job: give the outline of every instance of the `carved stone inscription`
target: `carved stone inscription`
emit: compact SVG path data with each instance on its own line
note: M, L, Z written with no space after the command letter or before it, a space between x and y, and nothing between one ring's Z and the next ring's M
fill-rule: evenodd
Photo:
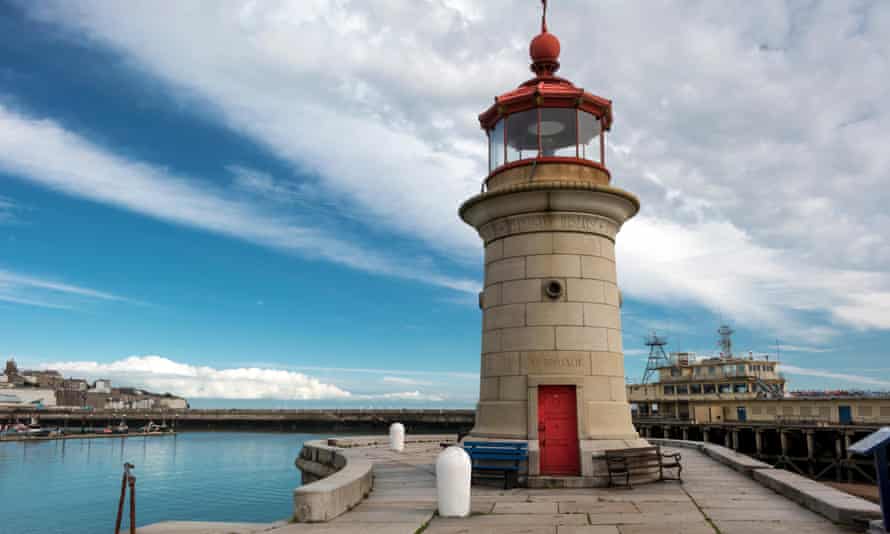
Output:
M590 357L588 352L529 352L523 354L526 366L526 372L529 374L557 374L584 375L589 374Z
M613 221L604 217L580 213L539 213L512 216L491 221L479 229L479 234L486 243L492 240L515 234L545 231L571 231L598 234L614 240L618 230L618 225Z

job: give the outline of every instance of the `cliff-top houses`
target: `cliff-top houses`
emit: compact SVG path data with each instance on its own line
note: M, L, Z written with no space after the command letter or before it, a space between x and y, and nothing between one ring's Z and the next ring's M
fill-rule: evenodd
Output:
M0 377L0 407L76 407L90 409L187 409L188 405L186 399L167 393L159 394L132 387L113 387L109 379L98 379L91 384L86 380L78 378L65 378L56 370L19 370L14 359L6 361L4 372Z

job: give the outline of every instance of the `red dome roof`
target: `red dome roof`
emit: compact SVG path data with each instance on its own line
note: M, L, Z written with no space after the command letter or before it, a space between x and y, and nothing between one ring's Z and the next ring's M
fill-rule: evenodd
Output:
M533 62L548 61L552 62L557 61L560 53L560 43L557 37L545 30L534 38L531 42L529 50L531 58Z
M532 61L531 70L537 75L513 90L496 97L494 104L478 116L482 129L490 129L502 118L511 114L539 107L546 108L577 108L592 114L601 119L603 130L609 130L612 122L612 101L592 94L574 85L568 80L553 75L561 67L558 60L561 46L558 38L547 30L546 19L546 0L543 0L544 10L542 17L541 32L531 40L529 51Z

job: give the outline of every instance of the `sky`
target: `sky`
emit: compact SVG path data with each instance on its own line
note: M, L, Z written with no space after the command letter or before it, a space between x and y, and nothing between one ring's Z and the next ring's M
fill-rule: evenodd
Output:
M0 1L0 358L14 357L20 365L185 395L196 406L391 406L472 407L478 396L480 332L481 241L456 215L460 202L478 192L486 171L486 142L476 117L499 95L529 78L528 42L540 29L540 3L534 0L326 1L46 1ZM669 338L668 350L715 354L717 328L723 320L733 326L736 351L778 355L791 389L890 389L890 152L885 145L890 134L890 2L794 1L554 1L548 10L548 28L562 41L561 75L615 104L606 157L615 185L639 195L643 209L618 234L617 253L627 377L637 381L646 363L645 336L653 330Z

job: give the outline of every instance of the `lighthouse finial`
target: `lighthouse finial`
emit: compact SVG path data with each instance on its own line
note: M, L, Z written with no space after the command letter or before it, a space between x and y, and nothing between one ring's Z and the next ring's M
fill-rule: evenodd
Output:
M541 33L532 39L529 50L532 61L531 69L538 77L547 76L551 76L559 69L559 63L558 59L560 51L560 44L558 39L555 35L548 32L546 22L547 0L542 0L543 9L541 23Z
M542 0L543 9L542 16L542 33L547 33L546 18L547 4L547 0Z

